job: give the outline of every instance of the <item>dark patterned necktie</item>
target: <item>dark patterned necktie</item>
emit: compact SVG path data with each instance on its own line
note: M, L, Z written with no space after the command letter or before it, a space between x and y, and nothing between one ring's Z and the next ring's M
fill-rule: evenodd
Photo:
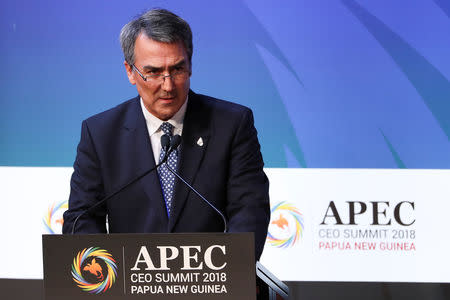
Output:
M158 172L160 179L161 184L164 198L166 205L168 215L170 218L170 213L174 191L175 177L168 169L164 163L163 165L158 168ZM170 154L167 160L167 164L174 170L176 170L177 166L178 150L173 150ZM163 122L160 128L164 132L162 133L169 135L172 139L173 133L172 133L174 126L167 122ZM160 163L165 155L165 150L161 149L159 161Z

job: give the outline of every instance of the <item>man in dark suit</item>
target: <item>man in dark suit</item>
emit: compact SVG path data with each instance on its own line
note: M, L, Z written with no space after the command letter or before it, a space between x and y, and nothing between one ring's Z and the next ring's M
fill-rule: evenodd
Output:
M97 233L206 232L224 231L221 217L210 207L169 172L166 167L162 167L138 180L107 201L98 203L103 198L155 166L165 154L165 150L161 148L160 139L163 134L172 135L179 134L183 137L180 147L169 155L168 163L218 209L223 212L228 222L228 232L255 232L255 257L260 258L266 237L269 218L268 180L263 171L263 162L251 110L243 106L197 94L190 90L192 48L192 35L189 25L182 19L167 10L158 9L147 12L124 26L121 32L121 43L125 58L125 67L130 82L137 87L139 96L112 109L84 120L72 177L69 208L64 215L63 233L71 233L76 217L80 216L75 227L75 233ZM82 213L95 206L89 213Z

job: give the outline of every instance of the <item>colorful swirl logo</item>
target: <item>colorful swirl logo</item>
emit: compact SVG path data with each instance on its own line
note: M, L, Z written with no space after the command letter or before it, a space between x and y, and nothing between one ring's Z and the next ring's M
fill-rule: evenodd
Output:
M94 294L104 293L108 288L109 290L116 280L117 270L116 262L112 256L105 250L101 249L98 247L89 247L91 248L86 248L79 252L73 261L71 274L72 274L73 279L82 290Z
M68 209L68 202L69 201L65 200L58 203L53 203L48 209L43 219L44 226L47 233L53 234L62 232L63 218L63 212Z
M291 247L299 241L304 229L303 220L303 216L295 206L284 201L271 208L271 221L267 238L267 242L271 245L278 248L284 248Z

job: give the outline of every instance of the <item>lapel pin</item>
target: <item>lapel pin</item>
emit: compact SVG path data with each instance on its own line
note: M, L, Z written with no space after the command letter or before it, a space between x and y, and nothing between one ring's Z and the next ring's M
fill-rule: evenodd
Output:
M203 147L203 141L202 137L200 137L197 142L197 145L201 147L202 145Z

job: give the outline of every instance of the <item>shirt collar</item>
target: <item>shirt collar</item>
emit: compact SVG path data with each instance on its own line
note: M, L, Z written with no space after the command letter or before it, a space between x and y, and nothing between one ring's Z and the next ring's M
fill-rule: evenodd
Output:
M149 133L150 136L157 132L160 128L161 124L164 122L168 122L174 126L174 130L182 128L188 100L188 95L184 103L172 118L166 121L161 120L149 112L145 107L141 96L140 100L141 108L143 112L144 118L145 118Z

